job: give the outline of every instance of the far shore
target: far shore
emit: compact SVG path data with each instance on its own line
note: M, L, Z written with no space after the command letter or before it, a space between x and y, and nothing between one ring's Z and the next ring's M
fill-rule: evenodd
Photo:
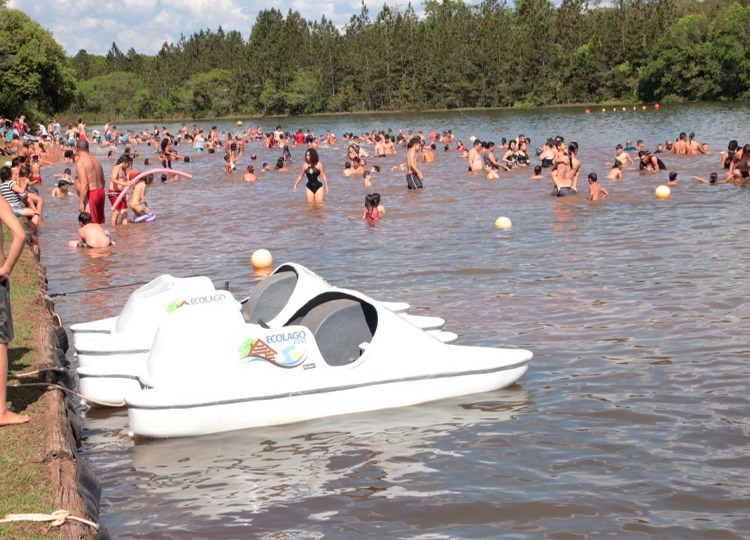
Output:
M589 108L594 112L596 108L607 107L650 107L655 104L636 101L611 101L599 103L578 103L515 107L482 108L478 107L462 107L439 109L387 110L367 111L369 110L313 113L301 115L278 114L274 115L250 114L244 115L236 114L220 117L210 117L200 118L184 117L162 118L140 118L132 119L102 116L92 116L85 113L78 113L72 117L58 116L60 123L73 122L78 116L82 116L90 124L104 124L110 120L114 123L125 124L158 123L197 123L219 121L247 121L277 118L322 117L330 116L335 117L366 115L410 114L428 114L452 112L512 111L539 109L560 109ZM680 102L675 105L700 103L698 102ZM743 103L745 99L735 102Z

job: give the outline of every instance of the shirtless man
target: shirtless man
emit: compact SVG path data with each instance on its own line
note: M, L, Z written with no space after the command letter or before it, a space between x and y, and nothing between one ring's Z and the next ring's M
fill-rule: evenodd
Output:
M484 167L484 160L482 155L483 143L478 139L476 139L473 144L472 148L469 152L468 157L468 168L469 172L483 171Z
M684 132L680 132L678 140L674 144L672 150L674 154L686 155L688 153L687 134Z
M87 212L81 212L78 219L79 223L78 240L68 242L69 247L88 248L98 248L107 247L113 245L108 232L98 224L92 223L92 216Z
M704 149L702 144L698 142L695 138L696 136L694 132L689 133L689 139L687 145L687 150L689 154L695 155L699 153L705 153Z
M82 116L77 119L78 124L77 125L78 140L84 140L88 141L88 138L86 132L86 123L84 122Z
M105 179L101 163L89 153L89 142L82 139L76 142L78 158L76 162L76 189L79 196L79 211L83 213L88 205L91 219L93 223L104 224Z
M122 156L117 164L112 168L110 176L110 181L107 194L111 204L114 205L123 190L129 183L127 171L132 166L132 160L131 156L126 154ZM111 221L112 226L116 226L120 221L123 225L128 223L128 207L126 197L122 197L115 208L113 206Z
M418 160L417 155L422 146L421 141L418 137L414 137L408 142L406 159L407 171L406 177L408 189L422 189L423 174L418 170Z
M423 148L422 155L422 162L428 164L432 164L435 160L435 156L434 152L436 148L435 143L432 143L429 147Z

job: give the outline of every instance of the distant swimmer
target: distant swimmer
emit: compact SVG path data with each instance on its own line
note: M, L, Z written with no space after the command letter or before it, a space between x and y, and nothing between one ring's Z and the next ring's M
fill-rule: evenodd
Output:
M252 182L256 180L257 180L257 175L255 174L253 165L248 165L246 171L243 175L243 180L245 181Z
M695 155L699 153L703 154L707 153L702 144L696 140L696 135L693 131L689 135L687 146L688 154Z
M718 174L715 172L711 172L708 180L697 176L692 176L692 178L702 183L707 184L715 185L716 184L721 184L725 183L730 182L730 178L728 177L722 180L718 180Z
M99 248L108 247L114 245L107 231L99 224L93 223L90 213L86 212L80 212L78 219L79 223L78 240L68 242L69 247L84 248Z
M608 174L607 173L607 178L616 181L621 181L623 177L622 171L623 165L621 161L615 160L612 168Z
M739 147L737 140L730 140L727 147L726 151L721 153L721 164L723 168L728 170L733 159Z
M729 168L730 174L736 170L739 170L743 179L750 177L750 144L745 144L742 149L738 150L734 155L730 164Z

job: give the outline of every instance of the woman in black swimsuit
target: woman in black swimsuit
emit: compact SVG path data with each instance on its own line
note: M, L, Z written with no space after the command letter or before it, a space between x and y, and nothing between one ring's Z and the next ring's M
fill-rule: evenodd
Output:
M314 149L307 149L305 156L305 161L292 189L296 193L296 189L304 174L307 178L306 189L306 197L308 202L323 202L324 196L329 190L326 176L323 165L319 160L318 152ZM325 190L320 189L324 186Z

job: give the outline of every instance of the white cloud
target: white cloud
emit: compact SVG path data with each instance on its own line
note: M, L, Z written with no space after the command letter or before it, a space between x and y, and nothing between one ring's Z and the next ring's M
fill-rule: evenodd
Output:
M132 48L140 53L152 55L157 53L164 42L178 42L181 33L188 37L194 33L207 29L214 31L220 26L226 31L237 30L247 39L259 11L275 7L285 16L290 9L297 11L308 21L320 20L323 15L340 28L347 24L351 16L361 10L360 0L326 0L322 3L308 2L301 0L275 0L272 4L259 0L33 0L10 0L7 6L25 12L43 27L49 30L69 55L75 55L81 48L92 54L106 54L114 40L122 52ZM373 20L383 5L383 0L366 0ZM395 9L404 10L405 0L388 2ZM418 1L413 7L420 8Z

